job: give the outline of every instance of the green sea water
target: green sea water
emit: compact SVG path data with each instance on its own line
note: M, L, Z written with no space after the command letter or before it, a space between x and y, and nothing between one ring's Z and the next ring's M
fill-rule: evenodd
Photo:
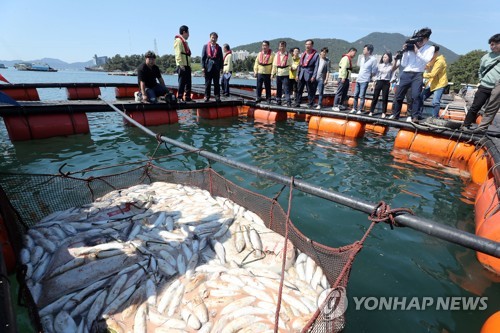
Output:
M367 132L364 137L355 141L310 133L306 122L294 121L264 123L243 117L213 120L198 119L194 110L179 111L179 124L150 127L153 131L188 144L229 158L288 176L293 176L323 188L376 203L382 200L394 207L410 207L417 215L474 233L473 191L468 174L455 169L429 164L412 163L396 158L393 152L393 143L397 131L393 128L384 136ZM477 262L473 251L437 239L407 228L391 229L387 224L376 225L354 262L347 290L348 294L347 325L344 332L478 332L485 319L500 308L500 286L491 281L495 278ZM0 120L0 171L31 173L56 173L65 162L64 171L77 171L85 168L114 167L99 173L113 173L131 167L118 164L145 159L153 154L157 146L156 140L136 128L124 126L121 117L114 113L88 113L91 134L12 143L9 139L4 124ZM369 225L366 214L295 191L293 195L291 220L308 237L329 246L339 247L360 239ZM399 297L416 298L421 301L424 297L441 298L487 296L487 308L483 310L438 310L434 306L426 309L400 310L356 309L356 300L363 298ZM115 82L133 82L134 78L109 77L100 73L30 73L31 77L23 77L17 72L13 72L13 82ZM213 168L238 185L274 198L282 186L248 173L217 163L210 163ZM178 170L191 170L207 167L207 160L193 154L158 160L161 166ZM169 146L170 151L161 146L155 156L181 151L177 148ZM46 99L59 98L62 92L53 90L41 97ZM286 211L288 193L280 195L279 201ZM175 77L166 77L167 84L175 84ZM105 92L106 98L112 98L112 92Z

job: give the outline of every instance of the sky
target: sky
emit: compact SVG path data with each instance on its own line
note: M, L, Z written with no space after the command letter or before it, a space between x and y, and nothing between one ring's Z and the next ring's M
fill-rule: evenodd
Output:
M220 44L228 43L232 47L260 41L286 37L300 40L319 38L335 38L353 42L372 32L400 33L406 36L423 27L430 27L433 31L431 40L462 55L476 49L489 50L488 39L493 35L500 32L500 0L458 0L373 1L357 0L353 1L317 0L310 2L288 0L259 2L251 1L175 1L85 0L81 1L61 0L0 0L0 60L20 60L27 61L45 58L56 58L69 63L90 61L95 54L105 56L143 54L148 50L155 50L155 44L160 55L173 54L173 40L181 25L187 25L190 30L189 44L194 55L201 55L202 46L208 42L210 31L218 32Z

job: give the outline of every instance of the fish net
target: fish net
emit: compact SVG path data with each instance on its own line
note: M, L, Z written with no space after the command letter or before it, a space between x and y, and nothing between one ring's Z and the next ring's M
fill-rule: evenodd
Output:
M0 211L6 222L14 251L18 256L23 246L23 236L29 228L51 213L92 203L96 199L110 192L139 184L151 184L158 181L193 186L209 191L211 195L227 198L259 216L268 228L289 239L295 248L311 257L322 269L331 287L323 301L310 320L305 322L302 332L339 332L345 327L346 289L353 260L362 247L363 242L371 228L367 232L360 240L349 245L338 248L329 247L311 240L296 228L275 198L269 198L241 187L225 178L211 168L193 171L166 170L150 162L120 173L79 178L74 175L79 173L53 175L15 174L2 174L0 184ZM18 267L18 279L21 286L20 297L28 308L37 331L43 331L37 308L24 281L24 267Z

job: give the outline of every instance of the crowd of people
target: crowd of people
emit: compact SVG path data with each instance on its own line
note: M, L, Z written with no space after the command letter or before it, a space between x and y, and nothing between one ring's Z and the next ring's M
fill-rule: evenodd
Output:
M428 28L422 28L408 39L394 57L391 52L385 50L379 62L373 54L374 46L370 44L364 45L358 75L355 83L353 108L349 110L346 106L354 57L358 50L352 46L340 59L337 86L332 110L337 112L348 111L352 113L374 116L379 98L382 93L381 110L381 118L399 119L403 103L406 97L407 109L407 121L417 123L423 119L423 102L432 95L432 117L439 118L441 99L448 85L446 59L440 52L439 45L430 45L429 41L432 31ZM308 39L305 43L304 53L300 54L300 48L294 47L288 50L286 41L280 41L276 53L271 50L269 40L262 41L260 51L256 57L253 70L256 81L256 103L262 102L262 91L264 88L266 101L271 104L271 81L276 80L276 103L281 106L283 97L287 106L300 107L304 89L307 89L307 108L322 109L324 89L330 79L330 61L327 56L329 50L325 46L318 52L314 47L314 40ZM468 111L462 129L468 131L485 131L492 121L499 108L500 74L500 34L495 34L488 41L491 51L482 58L479 70L480 84L471 107ZM232 52L229 45L219 46L217 32L211 32L208 43L202 47L201 65L205 81L205 101L210 101L213 83L216 103L221 101L221 86L223 96L228 97L230 93L229 84L233 69ZM182 103L191 101L191 51L188 44L189 28L183 24L174 40L174 49L178 78L177 102ZM157 102L157 96L165 95L168 91L161 77L159 68L155 64L156 55L149 50L145 55L146 60L138 69L138 77L140 90L138 98L144 103ZM371 107L365 111L365 97L370 83L374 87ZM387 116L387 108L391 83L395 83L392 113ZM475 128L474 123L482 106L486 106L485 114L480 125ZM314 106L314 99L318 94L318 103Z

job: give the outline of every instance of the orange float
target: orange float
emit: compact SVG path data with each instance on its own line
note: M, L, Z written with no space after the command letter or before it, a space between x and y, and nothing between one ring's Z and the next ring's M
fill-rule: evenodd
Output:
M286 121L287 117L287 113L285 112L269 111L260 109L256 109L250 108L247 113L247 117L260 120L273 121Z
M452 120L463 121L465 118L465 112L462 110L457 110L441 109L439 113L439 116L444 119L448 119Z
M496 333L500 332L500 311L497 311L497 312L490 316L483 325L481 329L480 333Z
M358 138L363 136L365 131L365 124L360 122L354 121L350 121L343 119L331 118L327 117L311 116L309 123L309 130L326 132L338 134L342 136L353 138Z
M88 100L97 99L101 92L99 87L67 87L67 96L68 100Z
M381 125L377 124L368 124L368 122L365 126L365 129L376 133L384 135L386 134L388 130L388 126Z
M222 107L218 107L205 109L197 109L197 116L206 119L215 119L232 117L236 117L239 115L238 108L237 106L226 106Z
M470 173L472 181L477 184L481 184L485 182L488 178L488 160L485 149L480 149L473 152L468 161L468 169Z
M169 124L178 123L178 115L176 110L137 110L135 111L126 111L127 115L139 123L144 126L155 126ZM130 123L124 119L124 122L126 125Z
M310 115L302 113L292 112L287 112L287 117L288 119L292 119L298 121L307 121L308 119L308 115L310 119Z
M500 212L497 211L498 205L498 199L496 191L496 185L485 182L485 190L478 196L475 204L476 210L476 233L477 235L497 242L500 241ZM477 258L485 268L495 273L500 275L500 259L489 255L478 252L476 252Z
M397 135L395 140L394 147L405 149L415 152L446 158L448 160L468 161L474 152L475 148L474 145L453 140L447 138L437 137L430 135L417 133L412 131L400 130Z
M89 126L87 117L85 113L55 114L45 114L40 114L8 116L4 116L4 121L11 141L21 141L25 140L38 139L77 134L84 134L89 133Z
M115 95L117 99L124 98L134 98L134 93L140 90L139 89L138 87L115 87Z
M16 87L18 88L9 89L5 89L1 91L13 99L17 101L40 101L39 95L37 90L36 88L32 88Z

